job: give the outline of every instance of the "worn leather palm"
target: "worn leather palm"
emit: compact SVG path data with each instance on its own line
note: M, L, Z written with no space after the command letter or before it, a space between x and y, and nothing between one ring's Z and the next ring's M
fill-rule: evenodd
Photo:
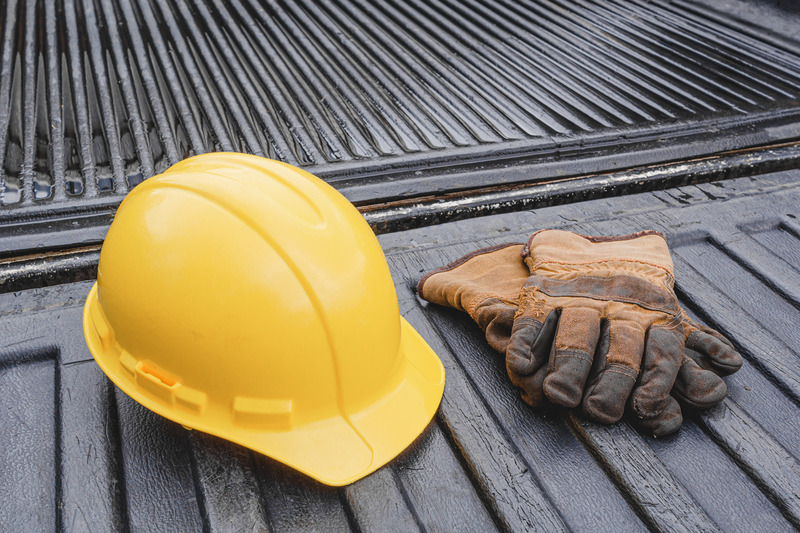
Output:
M555 355L553 342L560 318L557 307L542 320L526 315L519 302L525 300L530 311L531 286L522 290L532 273L521 258L522 244L505 244L476 251L423 277L418 284L418 294L429 301L467 311L486 333L489 344L498 351L506 354L514 328L517 347L507 354L507 369L512 382L521 389L523 400L532 405L542 404L544 397L544 383L548 371L560 365L548 365L551 355ZM695 324L681 311L679 320L685 344L685 352L672 351L667 358L649 342L652 349L645 353L636 387L629 403L637 414L637 425L658 436L676 431L682 420L680 408L673 396L694 407L705 408L718 404L726 394L725 383L717 376L735 372L741 364L741 359L727 340L714 330ZM601 353L592 375L597 378L608 363L606 344L610 344L610 328L601 328L600 341ZM623 406L628 397L624 390L619 392ZM514 317L519 312L518 325L514 327ZM603 421L609 421L608 417L594 417ZM593 416L591 409L587 414Z

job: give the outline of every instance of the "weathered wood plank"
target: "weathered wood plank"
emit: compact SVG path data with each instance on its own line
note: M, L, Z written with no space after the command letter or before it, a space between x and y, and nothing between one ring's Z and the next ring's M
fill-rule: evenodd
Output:
M189 437L194 464L199 496L202 500L209 527L213 531L225 531L249 533L270 531L261 502L261 495L254 469L252 453L249 449L230 443L214 436L191 430Z
M571 415L570 425L625 492L632 501L653 530L667 532L705 532L720 531L718 527L658 458L642 437L626 423L619 423L609 426L600 426Z
M57 523L56 509L57 469L56 415L55 353L49 358L8 366L0 366L0 447L0 531L52 531Z
M289 532L298 532L343 533L352 531L340 495L342 489L326 486L270 458L256 454L255 459L262 496L270 525L276 533Z
M702 420L712 436L747 473L753 478L756 483L783 512L786 517L796 528L800 529L800 462L771 437L759 424L733 401L727 399L723 404L705 414Z
M697 419L706 415L684 409L684 423L676 434L663 438L655 439L647 438L647 443L679 483L683 486L722 531L746 533L753 530L776 531L787 531L794 529L781 512L754 483L752 479L729 454L712 439L704 428L704 422Z
M785 261L776 253L762 245L750 235L735 230L724 232L716 230L711 233L712 243L772 290L795 307L800 307L800 272ZM800 241L787 242L785 248L789 250L797 250L800 246Z
M673 261L679 274L676 285L682 298L696 310L701 308L708 317L712 317L711 325L733 340L743 351L743 356L748 358L796 401L800 403L800 359L787 344L788 340L785 336L777 336L766 330L763 323L750 314L753 310L746 311L741 304L752 306L758 301L772 303L771 299L764 300L752 295L748 303L748 296L742 294L742 304L729 298L730 293L714 286L685 258L681 249L673 252ZM717 267L713 264L697 265L705 274Z
M122 467L124 478L128 525L132 532L198 532L204 529L205 513L200 506L191 463L190 450L186 429L152 412L134 401L120 390L116 389L116 402L119 415Z
M440 428L434 421L412 446L400 455L392 465L422 526L428 531L474 531L491 532L497 529L492 518L463 468L447 442Z
M344 488L345 497L348 505L352 510L354 519L360 531L366 532L409 533L416 531L423 531L396 475L392 467L384 467L366 477Z
M469 318L455 311L430 306L426 313L431 318L459 364L464 370L472 387L478 392L490 410L487 421L495 420L499 426L498 437L507 436L566 523L573 530L607 529L612 530L623 524L627 531L645 530L639 518L591 456L566 425L558 409L535 410L524 404L507 377L503 357L488 347L479 328L472 323ZM465 457L467 463L487 464L487 459L479 452ZM515 489L517 482L513 471L506 474L504 483ZM459 430L459 424L453 423L455 433Z
M96 364L90 361L62 366L59 387L61 446L61 501L64 528L69 531L124 531L127 518L124 514L124 496L119 487L123 486L125 480L120 478L119 431L114 409L114 387Z

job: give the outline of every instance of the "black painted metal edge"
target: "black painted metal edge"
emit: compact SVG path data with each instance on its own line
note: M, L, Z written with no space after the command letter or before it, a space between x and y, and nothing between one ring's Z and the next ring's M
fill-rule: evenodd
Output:
M608 131L579 136L544 138L507 143L502 147L484 145L449 151L441 156L419 154L401 158L390 158L368 164L356 162L318 167L314 173L333 185L356 205L366 205L435 193L453 192L512 183L533 183L552 179L623 170L629 168L660 164L792 141L800 138L800 107L752 114L745 117L730 117L692 122L682 121L673 124Z
M479 190L463 193L401 201L381 206L362 206L360 210L376 234L390 233L463 219L518 211L595 199L750 176L789 169L800 169L800 141L792 143L724 154L690 161L682 161L670 164L637 168L619 172L573 178L545 183ZM0 260L0 293L92 279L96 276L96 268L100 247L111 218L94 216L96 220L82 228L71 216L70 221L78 227L71 236L82 236L79 248L66 239L63 247L52 241L49 247L33 246L14 255L14 250L3 246L5 258ZM69 237L69 230L55 235ZM14 243L19 244L26 240L19 236Z
M750 176L772 172L800 168L800 141L789 144L729 153L706 158L590 176L586 176L538 184L472 191L468 194L440 196L420 200L402 201L379 207L362 209L365 217L377 234L400 231L462 219L518 211L595 199Z

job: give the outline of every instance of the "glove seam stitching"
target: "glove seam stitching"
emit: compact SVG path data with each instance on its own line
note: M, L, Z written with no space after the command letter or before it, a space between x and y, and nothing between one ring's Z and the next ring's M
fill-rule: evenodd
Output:
M608 363L604 371L617 373L625 375L632 379L636 379L639 371L619 363Z
M615 257L613 258L583 261L562 261L555 259L540 259L532 260L533 265L531 267L532 272L544 265L553 264L568 266L569 265L582 266L594 264L599 264L611 262L616 262L635 263L650 266L666 273L673 279L674 275L673 271L662 265L652 262L636 259L621 258ZM526 259L531 259L530 254Z
M626 372L613 368L608 368L608 367L604 370L604 374L605 372L616 373L622 375L631 379L634 380L636 379L636 376L633 376Z
M562 357L575 358L588 362L592 362L592 358L588 354L570 353L565 353L557 352L553 359L564 358Z

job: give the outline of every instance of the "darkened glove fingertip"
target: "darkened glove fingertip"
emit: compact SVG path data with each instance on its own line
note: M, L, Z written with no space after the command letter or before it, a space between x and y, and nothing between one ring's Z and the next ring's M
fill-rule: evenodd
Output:
M683 418L680 406L676 400L670 397L659 413L655 416L648 418L634 415L634 423L640 430L654 437L663 437L674 433L678 431L682 424Z
M686 341L686 347L696 353L698 357L693 357L701 367L709 369L719 375L723 376L732 374L739 370L743 363L742 357L729 341L723 342L724 337L720 336L716 336L704 331L696 330L690 334Z
M727 385L721 379L717 382L711 383L705 385L695 384L693 388L705 390L696 390L690 393L683 391L676 390L672 393L683 403L698 410L708 409L721 403L727 395Z
M543 384L547 371L547 366L542 366L538 371L531 375L527 376L522 376L514 375L509 370L509 376L513 384L520 389L520 395L522 400L527 404L533 407L538 407L546 404L546 398L543 392Z

